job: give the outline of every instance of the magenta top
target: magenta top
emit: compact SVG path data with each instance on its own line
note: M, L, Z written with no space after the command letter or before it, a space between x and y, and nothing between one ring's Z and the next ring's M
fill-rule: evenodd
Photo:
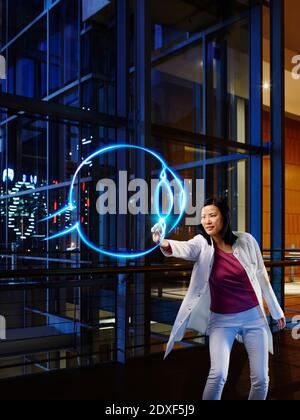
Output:
M215 249L214 263L209 282L210 282L211 298L211 311L220 314L233 314L247 311L259 305L255 292L244 268L233 254L229 254L216 247Z

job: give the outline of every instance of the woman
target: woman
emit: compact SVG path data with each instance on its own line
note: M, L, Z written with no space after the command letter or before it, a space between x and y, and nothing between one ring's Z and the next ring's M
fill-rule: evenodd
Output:
M162 237L162 228L158 223L152 230L154 243L160 243L163 254L168 257L181 258L195 263L189 289L180 309L173 327L166 351L165 358L171 351L175 342L182 339L187 328L194 329L200 333L209 335L211 363L211 368L203 396L203 400L220 400L228 375L230 355L235 338L244 342L250 360L251 380L251 389L249 400L266 400L269 384L269 352L273 354L273 339L264 310L263 301L264 297L272 316L278 323L279 329L284 329L286 325L284 314L271 287L259 246L253 236L247 233L232 232L230 222L230 211L226 203L219 199L208 199L203 207L201 217L201 234L187 242L167 240Z

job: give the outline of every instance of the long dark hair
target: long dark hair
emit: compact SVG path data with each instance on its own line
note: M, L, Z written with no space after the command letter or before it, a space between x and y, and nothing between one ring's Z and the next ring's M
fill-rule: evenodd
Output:
M231 228L230 211L229 207L225 199L221 198L210 198L205 201L204 207L213 205L217 207L220 211L222 215L223 219L223 228L221 232L221 236L225 243L231 246L235 243L238 238L236 235L234 235ZM201 222L200 229L200 233L204 236L207 241L209 245L212 245L212 238L206 232Z

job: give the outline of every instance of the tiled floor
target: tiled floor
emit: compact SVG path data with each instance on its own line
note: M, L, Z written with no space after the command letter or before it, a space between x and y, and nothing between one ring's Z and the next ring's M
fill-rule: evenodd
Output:
M41 399L55 400L60 399L82 400L93 399L115 401L127 400L158 401L201 401L201 397L205 384L209 368L209 358L207 346L174 351L164 362L162 354L153 355L147 358L132 360L126 365L111 364L85 369L52 373L0 382L0 396L1 400L24 399L36 400ZM291 331L286 331L275 336L275 356L270 359L270 373L271 379L269 400L300 400L300 340L292 340ZM246 399L249 391L249 371L247 357L242 345L236 344L233 351L228 382L224 391L224 400L237 400Z
M286 332L275 337L275 346L276 352L271 361L271 366L272 388L270 394L270 398L278 400L284 399L287 400L300 400L300 340L293 340L291 331L284 331ZM300 331L300 324L299 326L299 333Z

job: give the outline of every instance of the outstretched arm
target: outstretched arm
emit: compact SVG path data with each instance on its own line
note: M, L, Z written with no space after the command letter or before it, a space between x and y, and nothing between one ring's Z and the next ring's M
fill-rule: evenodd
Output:
M195 262L198 260L201 250L201 244L202 244L200 235L196 237L189 241L179 241L167 240L162 237L162 233L161 226L158 224L152 228L153 240L155 243L160 244L161 250L163 254L167 257L173 257Z

